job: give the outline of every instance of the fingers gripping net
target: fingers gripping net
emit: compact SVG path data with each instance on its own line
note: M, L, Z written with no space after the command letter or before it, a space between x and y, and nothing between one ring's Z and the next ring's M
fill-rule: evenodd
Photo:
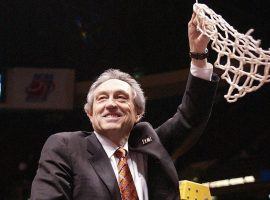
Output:
M260 41L254 39L250 34L254 31L251 29L245 34L241 34L226 22L221 16L216 14L213 10L209 8L204 4L194 3L193 9L196 14L197 29L209 37L212 42L211 46L218 54L217 58L214 64L214 66L225 71L221 76L221 78L226 80L230 85L229 89L226 95L224 96L228 102L235 102L238 98L242 97L247 93L255 91L265 83L270 81L269 69L270 67L270 51L263 50L260 46Z

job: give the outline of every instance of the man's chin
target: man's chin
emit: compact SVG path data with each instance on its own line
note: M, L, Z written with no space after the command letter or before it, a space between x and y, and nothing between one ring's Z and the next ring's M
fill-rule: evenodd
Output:
M112 134L110 135L114 134L125 135L127 134L128 135L130 131L127 127L123 127L119 125L120 126L114 125L108 125L101 128L103 129L101 131L107 135Z
M117 126L107 126L105 127L104 127L102 131L105 133L113 133L111 134L116 133L122 132L121 131L121 127Z

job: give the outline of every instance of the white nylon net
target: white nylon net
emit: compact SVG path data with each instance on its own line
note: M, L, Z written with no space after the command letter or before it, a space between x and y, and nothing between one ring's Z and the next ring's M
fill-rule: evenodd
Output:
M270 65L270 51L264 50L260 47L260 41L254 39L250 34L254 31L251 29L245 34L241 34L225 21L222 16L217 14L211 9L204 4L194 3L193 8L194 12L196 13L197 29L209 37L212 42L211 45L212 49L218 53L214 66L225 71L221 76L221 78L226 80L230 85L229 89L226 95L224 96L228 102L235 102L238 98L242 97L247 93L255 91L265 83L270 81L269 69Z

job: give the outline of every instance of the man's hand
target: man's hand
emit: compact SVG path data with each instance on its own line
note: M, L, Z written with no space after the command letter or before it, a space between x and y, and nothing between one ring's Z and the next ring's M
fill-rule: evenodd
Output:
M210 40L207 36L201 33L196 27L197 27L197 23L195 19L196 14L194 13L193 12L191 19L188 24L188 32L189 42L190 52L199 53L204 53ZM198 67L202 67L206 65L207 59L201 60L192 59L192 63Z

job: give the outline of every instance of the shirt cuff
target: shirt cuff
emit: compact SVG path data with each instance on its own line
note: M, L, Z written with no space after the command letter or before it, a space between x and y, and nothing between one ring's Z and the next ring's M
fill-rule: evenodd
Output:
M211 81L211 79L213 72L213 65L211 63L207 63L206 66L202 67L198 67L191 63L190 71L193 76L209 81Z

